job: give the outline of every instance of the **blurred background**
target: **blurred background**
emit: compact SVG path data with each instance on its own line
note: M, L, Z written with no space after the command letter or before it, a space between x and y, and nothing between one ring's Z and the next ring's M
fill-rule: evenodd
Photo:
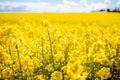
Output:
M0 12L120 12L120 0L0 0Z

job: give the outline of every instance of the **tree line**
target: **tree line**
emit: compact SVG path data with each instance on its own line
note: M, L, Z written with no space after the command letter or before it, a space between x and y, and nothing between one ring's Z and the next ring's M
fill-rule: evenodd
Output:
M106 8L108 9L104 9L98 10L101 12L120 12L120 8L116 8L112 9Z

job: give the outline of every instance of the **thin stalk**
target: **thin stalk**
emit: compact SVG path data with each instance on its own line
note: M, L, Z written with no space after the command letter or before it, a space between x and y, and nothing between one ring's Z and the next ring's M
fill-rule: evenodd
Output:
M20 70L20 72L23 79L22 72L22 66L20 60L20 55L18 54L20 54L18 49L18 45L16 45L16 47L18 59Z
M54 59L53 54L53 50L52 49L53 45L52 47L52 42L49 30L47 30L49 39L50 47L51 59L52 59L51 63L53 64L53 68L55 69L55 65L54 67L55 64L54 61L53 57Z
M11 60L14 60L12 58L11 49L8 50L10 55ZM13 72L14 72L14 69L12 65L11 67ZM12 63L12 64L13 65L15 62Z
M65 58L64 56L65 60L65 66L67 63L67 59L69 51L69 43L68 46L66 48L64 54L65 52Z

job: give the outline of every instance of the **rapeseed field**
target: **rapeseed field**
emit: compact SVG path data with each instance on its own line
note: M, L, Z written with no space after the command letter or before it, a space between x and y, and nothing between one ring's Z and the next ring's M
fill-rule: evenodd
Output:
M118 13L0 13L0 80L119 80L120 78L120 14Z

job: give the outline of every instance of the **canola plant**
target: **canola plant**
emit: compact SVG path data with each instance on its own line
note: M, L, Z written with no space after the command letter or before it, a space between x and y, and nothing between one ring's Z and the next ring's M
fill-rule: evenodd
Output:
M0 80L119 80L120 78L120 21L119 23L120 18L120 14L118 13L0 13Z

